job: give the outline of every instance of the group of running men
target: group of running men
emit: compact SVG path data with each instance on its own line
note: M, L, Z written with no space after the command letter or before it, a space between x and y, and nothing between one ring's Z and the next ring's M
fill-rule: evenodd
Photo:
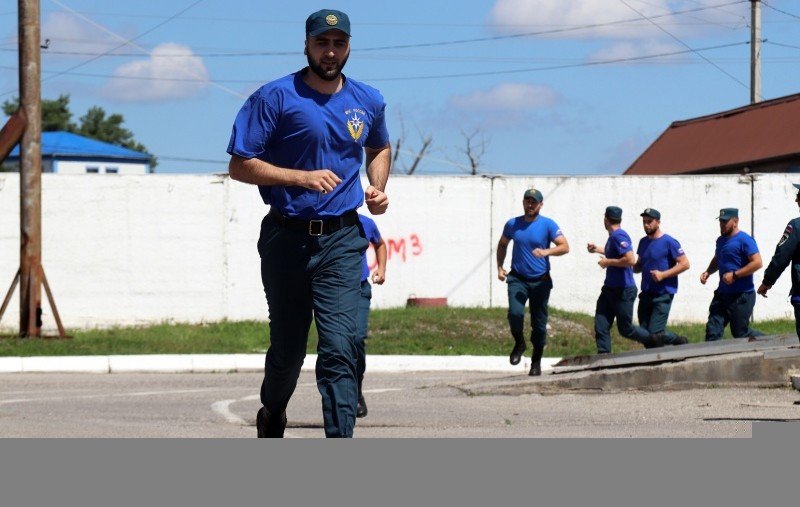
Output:
M640 214L645 235L639 242L634 256L632 239L621 226L623 210L616 206L607 206L604 215L604 226L609 236L603 248L593 243L587 243L587 252L601 255L597 264L607 272L596 304L594 330L598 354L610 353L612 349L610 329L615 319L621 336L641 343L645 348L687 344L687 338L668 331L666 325L673 300L678 288L678 275L689 269L690 263L679 242L661 230L661 212L649 207ZM533 187L523 194L524 215L510 219L505 226L497 247L498 278L508 284L508 322L515 343L509 358L512 365L519 364L526 347L523 329L525 303L530 303L532 352L530 376L541 375L541 360L547 339L548 302L552 286L549 257L569 253L569 243L554 220L539 214L543 204L543 194ZM757 337L764 334L749 326L756 299L754 273L764 266L757 245L752 236L739 229L739 214L737 208L722 208L718 216L720 235L716 241L715 255L699 278L704 285L715 271L720 273L719 285L711 301L705 335L705 341L720 340L728 324L733 338ZM797 333L800 337L800 217L788 223L757 293L765 297L785 268L792 263L792 301L795 311ZM633 274L642 273L638 310L639 325L633 324L633 308L638 292ZM514 242L510 272L504 269L508 243ZM795 200L800 206L800 191Z

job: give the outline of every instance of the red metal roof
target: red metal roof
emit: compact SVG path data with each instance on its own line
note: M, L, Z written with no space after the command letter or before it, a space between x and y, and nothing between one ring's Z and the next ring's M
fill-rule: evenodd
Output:
M629 175L655 175L692 173L758 162L762 162L800 155L800 93L714 114L674 123L623 173Z

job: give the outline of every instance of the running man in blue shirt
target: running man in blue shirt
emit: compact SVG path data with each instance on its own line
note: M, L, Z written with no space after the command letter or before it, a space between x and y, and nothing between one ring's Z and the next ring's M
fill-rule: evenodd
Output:
M705 341L714 341L722 339L724 328L729 324L733 338L764 336L760 331L750 328L749 324L755 303L755 288L752 275L764 265L755 240L749 235L738 227L739 220L737 208L725 208L720 210L719 218L720 235L716 242L715 256L711 260L707 269L700 276L701 283L705 285L711 274L719 271L720 277L719 285L710 304Z
M352 438L358 397L356 337L362 255L368 245L355 210L365 202L372 215L385 213L389 202L384 190L389 175L390 151L383 96L375 89L341 74L350 54L350 19L340 11L325 9L311 14L306 21L305 50L308 67L262 86L247 99L236 117L228 147L230 178L258 186L263 202L271 207L262 222L258 248L261 259L261 275L269 310L270 340L260 398L263 406L255 415L258 437L283 437L286 424L286 407L294 391L305 356L309 329L313 318L319 335L316 370L318 389L321 395L325 436ZM370 185L363 191L358 171L364 162Z
M679 345L689 343L686 338L666 330L667 322L674 297L678 289L678 275L689 269L689 261L680 244L675 238L660 231L661 215L657 209L647 208L640 214L646 236L640 240L637 250L637 261L633 268L634 272L642 274L637 315L640 325L668 345Z
M610 236L602 250L594 243L587 243L588 253L596 253L602 255L597 265L606 270L606 277L597 302L595 316L595 336L598 354L604 354L612 352L611 326L616 318L618 331L623 337L631 339L643 344L647 348L664 345L657 336L640 326L633 326L633 307L637 294L637 290L633 276L633 268L635 260L630 237L621 227L622 209L616 206L607 206L604 216L604 226Z
M560 256L569 252L569 245L561 230L553 220L539 214L543 204L543 196L539 190L532 188L524 192L522 204L525 214L511 219L506 224L498 244L496 256L499 280L508 282L509 309L507 317L515 344L509 358L512 365L518 364L526 348L524 336L524 313L526 302L530 301L531 331L530 337L533 347L529 376L541 376L541 360L547 339L548 302L553 285L550 275L549 256ZM512 257L511 271L506 272L503 266L506 257L508 244L514 242Z
M368 410L363 394L362 386L366 365L366 339L368 335L368 322L372 292L370 281L370 271L365 250L362 256L362 265L359 306L358 311L358 331L356 336L357 360L358 400L356 414L357 419L367 416ZM387 261L387 247L374 221L369 217L359 214L359 219L367 239L374 249L377 267L371 278L373 283L380 285L384 284Z

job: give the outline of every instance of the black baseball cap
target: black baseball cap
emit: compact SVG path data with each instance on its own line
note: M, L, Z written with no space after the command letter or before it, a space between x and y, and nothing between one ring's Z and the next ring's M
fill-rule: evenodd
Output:
M314 37L333 29L340 30L350 37L350 21L348 16L344 13L340 11L331 9L323 9L311 14L306 21L306 37Z
M622 208L615 206L608 206L605 211L605 217L614 220L622 220Z
M659 220L661 219L661 215L659 211L655 209L651 208L647 208L639 215L643 217L648 217Z

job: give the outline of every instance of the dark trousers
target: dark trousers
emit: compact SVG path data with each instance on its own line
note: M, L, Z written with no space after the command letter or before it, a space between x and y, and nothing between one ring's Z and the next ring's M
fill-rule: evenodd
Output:
M637 311L638 320L640 326L648 330L650 334L664 333L664 340L666 344L672 344L677 340L677 336L672 332L666 330L666 326L674 297L674 294L655 294L642 292L639 296L639 303Z
M350 226L322 236L312 236L305 232L286 229L265 218L262 222L258 248L261 259L261 274L269 309L270 343L265 362L265 374L261 389L261 402L271 414L284 412L295 389L306 351L308 334L313 316L319 337L316 371L318 389L322 397L322 407L325 433L327 437L353 437L357 399L356 360L356 318L360 293L361 255L368 245L360 225Z
M366 367L366 340L368 333L368 323L372 293L371 286L368 280L363 280L360 286L360 297L358 307L357 330L356 338L357 360L357 377L359 388L363 379Z
M798 339L800 339L800 304L793 304L794 310L796 328L796 332L798 336Z
M761 332L748 326L754 308L756 295L754 291L740 293L724 294L715 291L709 310L705 341L714 341L722 339L725 327L730 324L731 335L735 338L742 338L754 336L764 336Z
M633 326L633 307L637 294L636 286L624 287L615 287L603 286L601 293L597 301L595 316L595 336L598 354L610 353L612 349L612 343L610 331L613 323L616 318L619 333L624 337L641 343L646 344L650 335L648 330L640 326Z
M550 295L553 285L549 275L536 281L526 280L511 272L507 277L509 308L507 316L511 332L515 339L523 336L524 316L526 301L530 303L531 329L530 339L534 347L542 349L546 344L547 338L548 304Z

